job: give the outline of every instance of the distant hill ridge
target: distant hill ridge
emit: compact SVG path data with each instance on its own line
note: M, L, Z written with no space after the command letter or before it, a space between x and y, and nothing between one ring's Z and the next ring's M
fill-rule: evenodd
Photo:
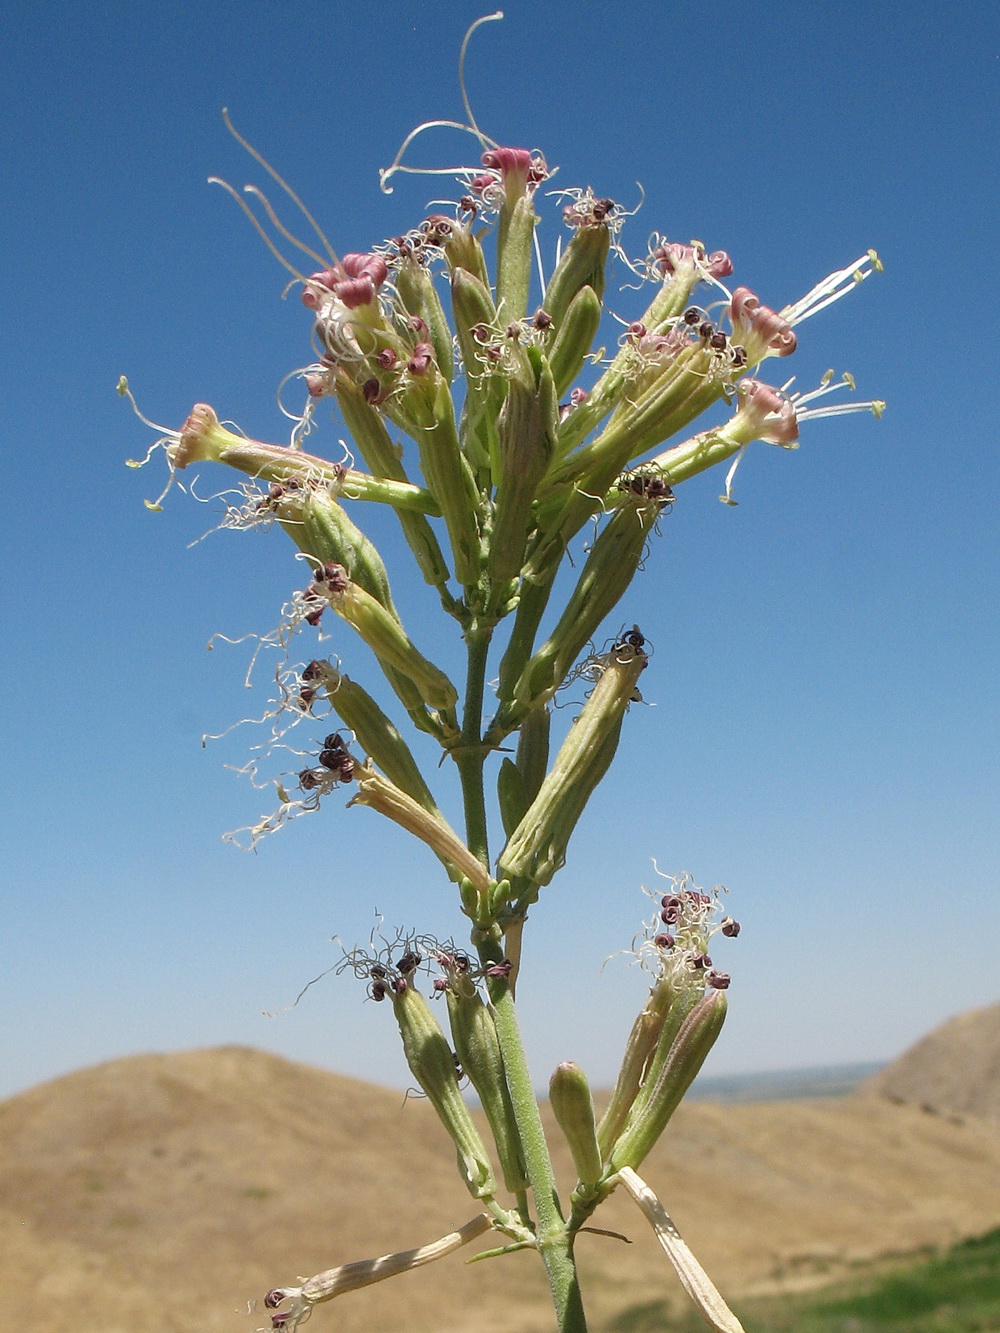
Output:
M963 1012L948 1021L918 1042L871 1081L870 1090L893 1101L922 1107L929 1111L974 1115L1000 1124L1000 1004Z
M255 1050L227 1048L121 1059L60 1078L0 1103L0 1283L20 1324L42 1333L74 1333L91 1326L110 1333L247 1333L268 1323L259 1301L268 1288L343 1262L428 1242L478 1212L456 1178L452 1148L427 1103ZM961 1122L869 1095L750 1105L697 1104L681 1108L643 1169L705 1265L725 1291L742 1293L822 1280L872 1256L946 1244L1000 1225L1000 1126L970 1117ZM334 1309L316 1311L309 1333L355 1333L405 1322L409 1333L471 1333L492 1325L539 1333L552 1329L544 1278L535 1256L523 1253L467 1267L457 1258L338 1300ZM583 1235L578 1250L595 1331L637 1301L676 1300L678 1287L650 1233L628 1200L616 1195L602 1208L598 1224L627 1234L635 1244ZM571 1184L569 1158L552 1123L547 1125L563 1187Z

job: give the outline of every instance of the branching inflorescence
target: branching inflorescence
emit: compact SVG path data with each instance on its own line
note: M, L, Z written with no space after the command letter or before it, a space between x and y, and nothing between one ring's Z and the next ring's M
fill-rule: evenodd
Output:
M652 983L630 1034L611 1101L598 1121L582 1070L566 1063L553 1074L551 1102L579 1176L565 1204L559 1198L513 1006L522 931L529 908L561 867L587 801L612 764L650 649L639 626L593 647L649 552L661 518L687 479L730 460L722 499L731 504L734 466L754 440L794 449L802 424L827 414L883 410L880 402L808 406L854 380L828 374L813 393L797 394L762 379L764 362L795 352L798 325L881 267L873 250L823 281L800 301L775 311L746 286L727 287L734 266L726 252L653 235L645 256L629 261L621 244L625 209L585 188L558 192L568 236L547 279L535 284L537 203L552 173L540 153L497 145L481 134L466 103L468 126L483 152L475 168L457 168L459 199L367 253L338 256L298 199L251 148L316 231L318 249L297 241L259 189L247 187L264 220L229 187L293 277L312 322L312 358L297 374L306 391L287 446L246 438L198 403L180 429L159 431L172 479L198 463L225 464L249 479L224 496L222 527L281 527L299 550L305 585L291 591L278 629L257 644L280 650L276 696L263 716L271 733L249 770L277 751L291 756L292 768L274 781L279 807L244 832L250 844L340 789L417 837L439 858L472 928L469 951L416 934L345 955L343 966L363 979L369 998L393 1008L409 1067L455 1144L461 1177L483 1211L449 1236L406 1252L344 1266L266 1296L274 1327L294 1327L321 1301L440 1258L490 1230L501 1242L494 1252L536 1247L545 1263L561 1330L585 1329L572 1247L601 1201L622 1183L646 1214L704 1317L720 1329L740 1327L637 1174L723 1026L729 980L708 955L712 935L735 936L740 927L686 877L672 882L633 951ZM367 645L410 724L433 739L459 772L466 824L461 834L450 826L402 733L369 691L329 659L293 660L292 640L338 618ZM467 674L460 687L429 657L422 633L412 638L393 599L386 565L362 527L366 503L391 508L418 569L466 644ZM639 317L625 321L610 356L594 344L606 326L608 267L617 258L651 295ZM304 445L322 403L335 403L351 441L337 462L307 452ZM571 545L593 520L596 527L562 609L548 606ZM569 681L585 693L567 736L550 752L551 709ZM503 749L494 780L504 847L489 853L485 774ZM493 1143L488 1150L465 1105L460 1079L468 1078L485 1109ZM733 408L725 423L690 433L698 417L721 402ZM294 750L285 736L304 721L317 733ZM288 256L288 244L311 261L304 272ZM382 183L400 171L411 136ZM409 439L417 464L405 460L399 436ZM547 610L552 629L538 642Z

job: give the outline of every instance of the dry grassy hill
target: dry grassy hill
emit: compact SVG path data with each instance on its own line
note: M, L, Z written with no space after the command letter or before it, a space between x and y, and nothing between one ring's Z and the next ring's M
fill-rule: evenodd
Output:
M419 1244L445 1233L477 1212L456 1178L449 1143L425 1103L253 1050L226 1048L120 1060L56 1080L0 1104L0 1279L9 1317L37 1333L75 1333L98 1326L105 1333L245 1333L268 1322L258 1300L266 1288L344 1261ZM880 1254L942 1244L1000 1225L1000 1126L973 1117L939 1116L877 1097L737 1106L694 1105L680 1112L644 1170L713 1276L730 1294L808 1281ZM522 1254L467 1267L457 1258L339 1300L315 1313L314 1333L403 1325L412 1333L455 1333L497 1325L527 1333L551 1329L541 1268L533 1255ZM579 1247L595 1329L624 1306L676 1295L676 1283L636 1213L617 1195L602 1210L598 1223L629 1233L635 1244L584 1235Z
M1000 1124L1000 1004L959 1014L926 1036L871 1081L870 1090L898 1102L919 1106L931 1111L976 1115Z

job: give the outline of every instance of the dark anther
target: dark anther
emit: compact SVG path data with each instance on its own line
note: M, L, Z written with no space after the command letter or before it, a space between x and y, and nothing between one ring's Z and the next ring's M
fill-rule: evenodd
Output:
M293 491L300 489L301 484L298 478L294 477L289 477L286 482L286 487L288 490Z
M394 993L401 996L407 989L407 982L404 976L399 976L394 979L391 984L391 988Z
M386 976L386 969L378 964L373 964L369 970L369 976L373 979L384 979Z
M598 222L602 222L616 210L616 203L608 197L595 201L592 208L592 212L594 219Z
M684 312L683 317L684 323L692 327L700 322L701 318L701 313L697 308L691 307Z
M310 688L306 688L300 691L297 700L298 706L307 712L316 696L316 691Z
M701 337L705 339L710 339L714 332L714 326L711 322L706 320L699 325L698 332Z
M668 950L673 948L675 944L675 938L672 934L666 933L658 933L653 940L654 944L659 948Z
M468 195L463 195L459 201L459 207L462 212L475 213L478 211L478 207L474 199Z
M644 323L640 321L634 321L627 326L627 334L631 339L638 340L646 336L648 330Z
M443 978L436 978L433 982L433 990L439 993L447 990L448 986L447 980Z
M324 664L317 660L312 660L306 665L301 674L302 681L310 681L316 679L320 676Z
M550 329L553 324L553 319L544 309L539 308L535 313L532 319L532 325L536 330L543 331Z
M456 969L461 972L468 972L471 965L469 957L463 953L457 953L454 957L454 965Z
M378 352L375 358L376 362L381 368L386 370L390 369L396 364L397 358L397 354L393 348L387 347Z
M362 387L362 391L365 401L370 404L375 404L379 400L381 392L380 381L376 378L371 378L366 381Z
M424 335L428 333L428 327L426 323L420 316L412 315L409 320L410 327L417 335Z
M386 983L381 980L375 980L369 988L369 994L371 999L377 1002L381 1002L385 998L388 989Z
M323 745L324 749L328 749L344 751L345 747L343 740L340 733L330 733L324 740Z
M691 966L697 970L702 970L710 967L712 962L711 958L707 954L701 953L693 956L691 960Z
M712 970L707 977L708 985L714 989L720 990L724 990L728 988L730 984L730 978L729 974Z
M340 770L345 756L343 751L334 749L323 749L319 755L319 763L329 770L336 772Z
M487 358L495 363L500 361L503 355L502 348L497 345L491 345L486 348L486 354Z
M675 907L679 908L681 905L681 899L675 895L666 895L661 900L661 906L665 908L671 907Z
M680 911L679 907L665 907L660 914L660 919L667 925L674 925L680 920Z
M267 1309L275 1309L285 1298L285 1293L283 1289L272 1289L264 1296L264 1304Z
M748 361L748 355L744 347L737 344L730 348L733 366L737 368L745 366Z
M283 1328L285 1324L289 1321L292 1315L292 1310L278 1311L271 1315L272 1328L277 1329Z
M505 331L505 336L511 341L518 342L522 331L520 325L516 322L511 322L507 327Z
M725 350L727 343L727 336L723 331L718 331L711 336L710 340L710 346L715 350Z
M326 580L329 584L331 591L342 592L346 590L350 581L344 566L334 562L328 562L313 576L318 583Z
M492 965L485 970L485 975L490 978L505 979L509 977L513 968L513 964L510 959L505 959L500 963Z
M411 951L406 951L398 961L397 966L400 973L406 975L410 974L416 970L422 960L420 955Z
M304 790L309 791L314 789L318 786L321 779L312 769L305 769L298 774L300 787Z
M645 639L637 625L633 625L633 629L624 636L624 641L637 650L641 650L645 644Z
M284 493L284 487L277 483L271 482L268 488L268 498L272 501L276 501L281 498Z
M343 754L340 763L340 779L345 782L349 782L353 780L355 769L355 760L349 754Z
M734 938L739 935L741 927L739 922L731 918L726 918L721 925L721 933L726 937Z

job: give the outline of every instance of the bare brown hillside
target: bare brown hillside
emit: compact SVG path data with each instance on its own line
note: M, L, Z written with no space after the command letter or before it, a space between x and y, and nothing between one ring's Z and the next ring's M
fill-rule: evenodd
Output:
M975 1115L1000 1123L1000 1004L959 1014L926 1036L875 1077L867 1087L871 1091L899 1102L921 1106L933 1111Z
M40 1333L74 1333L99 1326L103 1333L243 1333L267 1323L263 1309L246 1307L269 1287L338 1263L427 1242L478 1212L456 1179L449 1143L425 1103L249 1049L228 1048L117 1061L56 1080L0 1104L0 1279L9 1318ZM1000 1224L1000 1127L978 1119L936 1116L880 1098L850 1098L740 1106L694 1105L680 1112L644 1170L713 1276L730 1294L804 1280L883 1253L946 1243ZM520 1254L467 1267L457 1258L353 1295L317 1311L310 1330L345 1333L405 1322L411 1333L455 1333L500 1324L530 1333L551 1328L541 1267L532 1255ZM627 1200L614 1197L596 1221L633 1237L633 1245L590 1235L579 1241L587 1293L597 1327L623 1306L675 1296L676 1283Z

